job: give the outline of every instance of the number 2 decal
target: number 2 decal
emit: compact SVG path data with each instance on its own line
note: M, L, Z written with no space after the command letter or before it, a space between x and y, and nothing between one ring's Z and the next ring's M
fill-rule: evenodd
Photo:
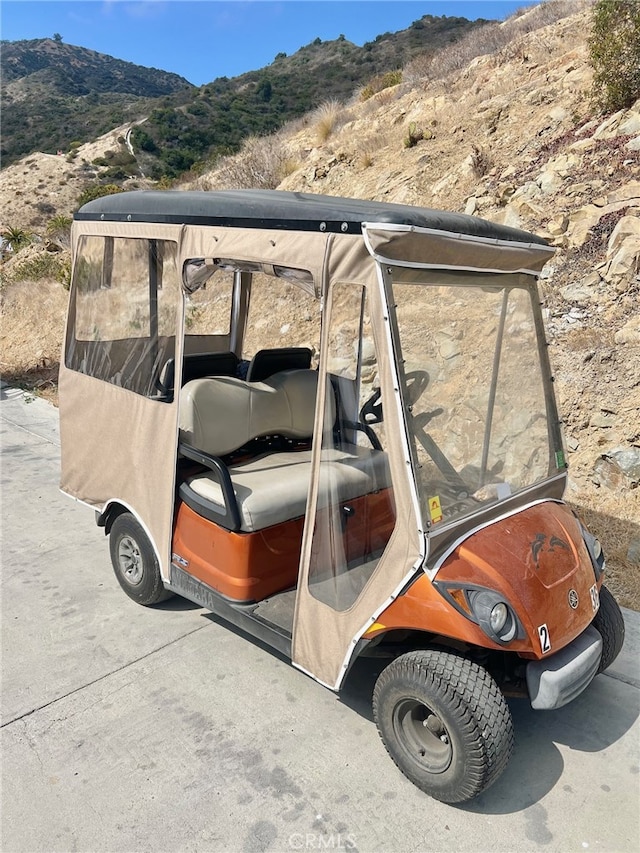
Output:
M541 650L543 654L544 654L550 651L551 647L550 637L548 628L545 623L537 628L541 646Z

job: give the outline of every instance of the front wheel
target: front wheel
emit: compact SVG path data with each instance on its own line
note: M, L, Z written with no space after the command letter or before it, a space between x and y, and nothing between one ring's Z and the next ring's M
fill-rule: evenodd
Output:
M601 662L597 673L603 672L615 661L623 645L625 634L625 625L623 616L617 602L606 586L603 585L600 590L600 606L593 621L593 625L601 635L603 644Z
M141 525L131 513L125 512L115 518L110 531L110 552L112 564L116 577L122 588L129 597L138 603L145 606L153 605L172 597L173 593L164 588L157 558L153 547Z
M399 769L419 788L437 800L450 803L464 802L476 796L495 782L508 763L513 747L513 726L510 711L500 690L488 672L469 660L448 652L426 650L411 652L397 658L383 670L376 683L373 699L374 716L384 745Z

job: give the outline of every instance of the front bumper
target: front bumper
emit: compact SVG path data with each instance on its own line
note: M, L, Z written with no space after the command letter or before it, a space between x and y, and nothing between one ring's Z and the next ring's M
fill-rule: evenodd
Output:
M549 710L559 708L576 698L590 683L597 673L600 663L602 651L602 641L600 633L593 626L589 626L586 630L567 646L544 660L528 662L526 669L526 681L532 708L539 710Z

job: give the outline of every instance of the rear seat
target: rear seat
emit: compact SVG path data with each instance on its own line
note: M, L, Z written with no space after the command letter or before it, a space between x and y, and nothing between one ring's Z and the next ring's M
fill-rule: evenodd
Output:
M239 362L238 356L231 352L206 352L202 353L188 353L183 356L182 385L196 378L205 376L222 375L235 376L238 368ZM174 391L175 377L175 360L171 357L164 365L159 383L161 390L167 395L172 397Z
M304 347L292 347L288 348L280 348L264 349L257 351L249 363L246 378L247 382L254 382L263 381L278 372L294 369L309 369L311 365L312 353L310 348Z
M262 453L249 460L221 466L221 459L255 438L276 435L294 439L308 439L312 436L318 373L311 370L288 370L275 374L265 381L248 383L234 377L213 377L194 380L183 387L180 400L180 440L184 455L197 458L188 451L193 448L216 460L218 469L189 476L180 487L180 496L194 511L231 529L251 532L305 515L311 467L311 451L307 449ZM384 452L348 444L345 448L324 450L318 506L327 505L332 497L342 502L377 491L389 485L387 458ZM229 513L223 480L228 472L238 513ZM334 399L330 394L331 417L335 418ZM225 523L225 518L236 515L234 524Z

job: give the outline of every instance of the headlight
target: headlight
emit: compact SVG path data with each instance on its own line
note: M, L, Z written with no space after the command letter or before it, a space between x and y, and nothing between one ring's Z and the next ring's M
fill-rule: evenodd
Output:
M491 590L480 590L468 591L468 597L473 613L476 617L479 625L489 638L502 644L507 643L514 639L517 633L517 622L512 610L499 594Z
M435 581L434 585L456 609L467 618L476 623L491 640L503 645L510 642L519 636L523 636L518 620L511 606L500 594L492 590L476 586L465 586L451 582L445 582Z
M496 634L500 634L506 623L509 615L507 605L503 602L498 602L492 609L490 615L490 625L492 629Z

